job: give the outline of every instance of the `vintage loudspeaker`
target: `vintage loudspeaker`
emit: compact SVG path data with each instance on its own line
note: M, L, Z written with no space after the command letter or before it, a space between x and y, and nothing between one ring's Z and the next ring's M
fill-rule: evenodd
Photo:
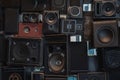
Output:
M10 38L9 41L9 47L8 60L8 64L11 65L30 65L34 66L34 65L38 66L42 66L43 62L43 57L42 48L43 44L42 46L42 40L40 39L30 39L16 38Z
M105 70L110 71L116 71L120 70L120 47L114 47L110 48L104 48L102 49L102 53L101 53L103 56L103 66Z
M5 33L8 34L17 34L18 32L19 18L19 9L15 8L5 8L5 12L4 16L5 22L4 20L5 29Z
M6 55L8 48L7 50L7 45L6 47L7 43L6 40L3 34L0 34L0 65L4 65L6 62L6 57L7 53Z
M0 80L31 80L31 74L30 76L31 72L29 71L32 71L32 68L26 67L3 67L2 70L1 76L2 74L2 79Z
M20 17L19 30L18 34L15 36L22 37L35 38L41 38L42 36L42 15L38 13L31 13L27 12L29 13L23 13Z
M51 3L52 1L51 8L53 10L59 10L60 14L66 14L67 12L67 0L52 0Z
M48 74L53 75L51 74L57 75L61 75L66 74L66 68L67 64L66 61L67 63L66 59L67 61L66 57L67 59L66 55L67 57L66 52L66 44L64 43L49 43L47 44L46 42L46 47L45 45L46 49L44 54L45 54L44 58L45 56L44 60L45 58L44 62L45 68L45 74Z
M71 18L82 18L83 17L83 13L82 8L83 0L68 0L67 3L68 1L67 5L68 3L68 17Z
M87 73L78 73L78 77L79 75L78 80L107 80L106 73L104 72L89 72Z
M62 25L61 33L68 34L82 34L83 32L83 22L81 20L75 19L62 19L62 20L61 24L62 22L61 26Z
M45 1L41 0L21 0L21 11L24 11L22 12L27 11L43 11L46 7L47 1L49 0L43 0ZM44 7L44 5L45 5L45 6Z
M36 72L32 72L31 75L31 80L44 80L44 73Z
M67 49L68 57L68 72L71 73L76 73L84 71L88 71L88 63L87 48L87 43L85 42L72 42L68 41Z
M114 20L109 20L107 21L97 21L93 22L93 36L94 40L93 38L94 42L94 46L97 47L111 47L118 46L118 40L119 42L118 37L118 29L117 22Z
M106 19L107 18L116 18L120 17L118 12L117 9L118 11L117 7L120 5L119 1L115 0L94 0L94 18L100 18L98 19L102 18Z
M57 11L44 11L43 18L43 34L52 34L59 33L59 12Z

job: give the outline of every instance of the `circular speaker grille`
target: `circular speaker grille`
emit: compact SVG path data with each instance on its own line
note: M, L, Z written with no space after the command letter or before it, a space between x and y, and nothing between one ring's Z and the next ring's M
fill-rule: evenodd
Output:
M50 69L51 70L53 71L51 72L57 72L55 73L60 72L63 70L65 62L65 59L63 54L59 54L55 53L57 54L51 54L51 56L49 56L48 64Z
M79 16L81 13L81 11L79 7L77 6L73 6L69 8L69 11L72 16Z
M103 11L103 14L106 16L111 16L115 14L116 10L115 9L115 5L113 3L107 2L105 3L104 3L102 7Z
M32 23L38 22L38 15L36 14L31 14L29 18L30 18L30 22L34 22Z
M58 19L58 15L57 17L56 13L48 13L45 17L45 21L50 25L52 25L56 23Z
M114 38L114 34L115 35L112 29L110 28L108 27L110 26L105 26L103 27L102 27L98 30L97 35L99 42L104 44L108 44L112 42Z
M23 80L21 75L17 73L13 73L9 76L9 80Z
M114 69L120 67L120 50L118 49L114 49L116 50L111 50L105 51L105 62L108 67Z
M13 57L14 57L16 61L22 62L26 61L26 60L29 56L30 55L30 51L27 45L23 44L18 44L14 46L13 49Z

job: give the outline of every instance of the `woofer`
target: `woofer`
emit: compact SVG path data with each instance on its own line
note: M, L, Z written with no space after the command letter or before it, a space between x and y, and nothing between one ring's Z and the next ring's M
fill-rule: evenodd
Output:
M115 14L116 10L115 5L114 4L110 2L107 2L103 4L102 9L104 15L107 16L111 16Z
M50 70L56 73L61 72L62 72L63 68L64 68L65 62L64 54L49 54L49 61L48 59L49 62L48 63Z
M109 47L118 46L118 29L117 22L113 20L108 20L110 21L97 21L93 22L93 30L94 42L94 46L97 47Z

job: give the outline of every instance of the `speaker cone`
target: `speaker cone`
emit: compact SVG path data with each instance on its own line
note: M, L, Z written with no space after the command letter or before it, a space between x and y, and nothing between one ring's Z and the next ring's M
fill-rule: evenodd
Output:
M112 41L114 38L114 33L111 28L101 28L97 33L98 38L101 43L104 43L108 44L108 43L112 42ZM105 26L103 27L108 27L106 26Z
M111 16L115 14L115 5L113 3L107 2L105 3L104 3L102 7L104 15L107 16Z
M45 17L45 21L50 25L52 25L56 23L58 19L58 17L56 13L48 13Z
M14 46L13 49L13 57L14 57L16 61L23 62L25 62L30 54L30 51L27 45L23 44L18 44Z
M57 54L50 54L49 57L48 64L51 71L56 73L61 72L62 72L62 71L64 67L65 61L64 54L60 53L62 54L55 53Z
M80 8L77 6L73 6L69 8L69 11L72 16L78 16L82 13L80 13Z

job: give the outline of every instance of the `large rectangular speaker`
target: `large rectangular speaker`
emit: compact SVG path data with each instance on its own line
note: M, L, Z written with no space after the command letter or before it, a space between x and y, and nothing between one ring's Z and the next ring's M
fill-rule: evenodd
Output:
M83 12L82 8L83 0L68 0L67 3L68 7L67 12L68 10L68 17L71 18L82 18L83 16Z
M18 29L19 17L19 9L15 8L5 8L5 15L4 13L5 17L4 15L5 22L4 20L5 29L5 33L8 34L14 34L18 33Z
M42 45L43 47L42 42L42 40L40 39L32 39L18 38L9 38L9 45L8 60L8 64L11 65L29 65L33 66L31 65L35 66L33 65L38 66L42 66L43 62L43 58Z
M71 73L76 73L81 72L88 71L88 63L87 48L87 43L85 42L72 42L68 41L67 49L68 53L67 51L68 55L68 72Z
M112 47L110 48L103 48L99 51L101 51L101 54L103 58L102 57L103 61L102 59L103 63L103 67L105 71L116 71L120 70L120 47Z
M93 22L93 33L94 47L117 47L119 44L119 39L118 38L119 34L117 22L116 20L106 20L102 21L97 21Z
M105 72L89 72L87 73L80 73L78 74L79 78L78 80L108 80Z
M0 80L16 80L14 79L19 80L31 80L31 72L29 71L32 71L32 68L26 67L3 67L1 71L3 72L1 73L2 79Z
M61 36L57 35L59 36L52 36L48 37L48 36L44 38L44 60L45 70L45 74L54 75L65 75L67 70L67 66L66 68L67 64L67 60L66 62L67 58L66 47L66 41L65 43L66 37L65 36Z
M51 3L52 1L51 8L53 10L59 10L60 14L66 14L67 12L67 0L52 0Z
M21 11L44 11L42 10L46 9L47 5L47 2L49 4L48 0L21 0Z

